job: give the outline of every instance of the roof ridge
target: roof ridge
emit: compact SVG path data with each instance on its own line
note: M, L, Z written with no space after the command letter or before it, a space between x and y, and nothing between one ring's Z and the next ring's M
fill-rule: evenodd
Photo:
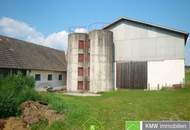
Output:
M66 53L64 52L66 51L57 49L50 47L49 47L42 45L32 42L20 39L15 38L13 37L2 35L0 33L0 39L3 38L7 38L13 40L19 41L31 44L35 46L38 46L50 49L57 51L63 52Z
M155 24L148 22L147 22L140 20L135 19L127 17L120 17L115 20L110 24L105 25L102 29L106 29L112 26L113 25L118 24L116 23L120 22L124 20L138 23L143 24L145 25L154 27L163 29L177 33L179 33L185 35L185 37L186 41L189 35L189 33L185 31L180 30L168 27L156 24Z

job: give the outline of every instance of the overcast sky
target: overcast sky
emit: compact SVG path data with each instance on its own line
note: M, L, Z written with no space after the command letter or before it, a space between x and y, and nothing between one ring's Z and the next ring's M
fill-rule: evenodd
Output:
M79 32L87 32L87 31L95 28L99 28L104 25L110 23L116 19L123 16L140 20L173 28L190 32L190 0L114 0L58 0L1 0L0 9L0 34L9 36L29 41L35 42L35 43L62 50L66 50L67 46L67 39L68 33L72 31ZM185 51L186 64L190 64L190 42L188 42Z

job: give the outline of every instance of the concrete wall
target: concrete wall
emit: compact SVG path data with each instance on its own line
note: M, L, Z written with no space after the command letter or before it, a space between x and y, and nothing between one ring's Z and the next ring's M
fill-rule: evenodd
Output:
M184 60L165 60L161 61L149 61L148 64L148 89L154 90L159 89L161 89L163 86L168 87L172 86L174 84L180 84L184 83L185 75L184 64Z
M68 43L67 58L67 90L70 91L79 91L77 90L78 84L78 66L79 68L78 59L78 54L80 53L78 47L79 40L87 40L88 38L88 34L82 33L73 33L69 35L68 39Z
M110 29L113 33L114 34L115 54L115 60L118 61L143 61L171 59L184 59L184 37L181 35L173 33L160 29L146 26L129 22L125 23L124 22L117 25Z
M97 30L96 30L89 33L90 43L90 91L92 92L96 92L113 90L114 88L114 69L113 65L114 57L113 50L114 52L113 41L113 33L109 31Z
M148 81L147 86L148 84L149 89L156 89L163 86L171 86L174 84L178 84L183 83L184 77L184 43L185 41L184 36L172 32L157 28L130 22L123 22L116 25L109 29L109 30L113 32L115 49L115 62L128 61L148 61Z
M28 71L27 73L35 78L35 74L39 74L41 75L41 79L40 81L36 81L36 82L35 86L38 87L49 87L47 86L52 87L65 87L66 85L66 72L62 72L50 71L45 71L35 70L31 70L30 72ZM48 74L52 74L52 80L48 81ZM58 78L59 74L62 74L62 80L59 80Z

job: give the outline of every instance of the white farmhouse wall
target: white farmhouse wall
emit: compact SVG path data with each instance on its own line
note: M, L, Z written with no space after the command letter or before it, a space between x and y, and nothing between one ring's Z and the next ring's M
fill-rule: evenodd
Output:
M172 60L154 61L149 61L148 64L148 89L153 90L161 89L163 87L170 87L174 84L182 84L184 81L185 76L184 65L184 61L183 59L179 60L181 59L177 60Z
M32 69L30 73L29 71L29 75L34 76L35 79L35 74L39 74L41 75L41 79L40 81L36 81L36 82L35 86L38 87L65 87L66 83L66 73L62 72L48 71L33 70ZM52 80L48 80L48 74L52 74ZM62 80L59 80L58 78L59 74L62 74Z
M112 27L110 30L113 32L115 48L115 60L118 61L144 61L155 60L176 59L184 59L184 36L182 35L173 33L165 30L138 24L133 23L129 22L124 22Z

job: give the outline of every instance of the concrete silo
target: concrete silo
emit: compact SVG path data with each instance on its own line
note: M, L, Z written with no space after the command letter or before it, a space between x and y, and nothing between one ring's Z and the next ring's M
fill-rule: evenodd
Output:
M88 58L86 58L88 55L88 50L89 46L88 34L82 33L72 33L68 35L68 40L67 61L67 91L82 91L90 89L88 84L89 82L88 74L86 70L88 70L89 62Z
M112 32L104 30L94 30L96 31L92 31L88 34L82 33L71 33L68 38L68 49L67 56L68 60L67 71L67 89L68 91L79 92L95 92L108 91L113 89L114 87L114 81L113 60L113 36Z
M95 30L89 33L90 45L90 90L91 92L95 92L108 91L113 89L114 87L114 74L113 67L114 53L113 34L111 31L101 30Z

